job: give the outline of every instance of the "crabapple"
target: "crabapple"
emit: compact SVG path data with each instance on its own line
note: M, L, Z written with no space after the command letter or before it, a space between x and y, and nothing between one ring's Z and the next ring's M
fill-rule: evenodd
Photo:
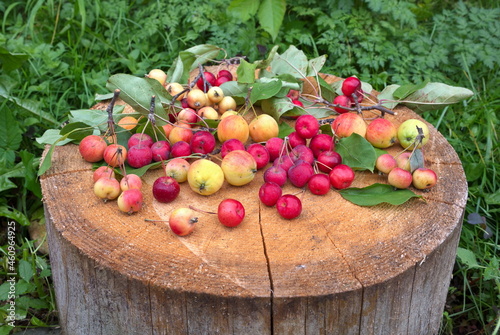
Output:
M318 168L321 172L328 173L336 166L342 163L342 159L341 155L337 152L333 151L324 151L318 156L316 164Z
M335 97L332 104L339 105L339 107L334 107L334 109L337 113L341 114L349 112L349 110L344 108L342 108L342 106L345 107L350 108L352 103L349 97L345 95L340 95L336 97Z
M154 142L152 138L152 137L147 134L143 133L136 133L131 136L128 140L127 145L129 149L133 146L140 144L150 147L152 146Z
M377 157L375 165L376 169L381 172L387 174L394 168L397 167L397 162L395 158L390 154L386 153L381 155Z
M189 143L184 141L179 141L172 145L170 154L172 158L179 157L185 157L191 155L192 151L191 152L191 147Z
M175 158L169 161L168 161L166 165L164 167L165 175L173 178L179 183L185 182L187 179L187 174L190 165L188 161L183 158Z
M331 126L333 131L336 136L341 137L347 137L354 133L356 133L363 137L365 136L367 127L365 122L363 118L359 114L355 113L344 113L337 116Z
M329 174L330 184L336 189L343 189L349 187L352 183L355 177L354 171L348 165L340 164L334 167L333 167Z
M265 182L271 182L275 183L281 187L285 184L288 178L287 173L286 169L285 171L281 166L271 166L265 170L263 177Z
M222 186L224 182L224 173L221 166L207 159L196 159L190 166L187 175L187 180L190 187L193 191L201 195L210 195L218 191Z
M313 153L311 149L305 145L298 145L292 149L290 153L290 157L291 157L293 161L301 160L305 161L311 165L314 163L314 157Z
M245 146L244 145L239 139L233 138L234 139L229 139L223 142L221 146L221 158L224 158L226 154L232 151L237 150L245 150Z
M274 206L282 194L282 190L280 186L277 184L273 182L265 182L259 189L259 198L264 205L269 206Z
M225 179L228 183L234 186L241 186L250 183L254 178L257 171L257 164L253 156L248 152L244 150L235 150L230 152L223 158L220 166L223 171Z
M230 227L235 227L239 225L243 220L245 216L245 210L243 205L238 200L232 199L225 199L219 203L217 213L218 218L219 222L225 226Z
M294 126L295 130L299 136L305 139L310 139L318 133L320 127L318 119L312 115L306 114L298 117L296 121Z
M106 176L109 177L115 177L115 174L114 169L108 166L101 166L95 170L93 174L93 181L95 182L102 177Z
M104 139L99 136L95 135L88 135L81 140L79 144L79 151L85 161L92 163L102 161L104 153L108 145Z
M147 75L146 73L146 77L157 80L163 87L166 83L167 75L163 70L159 69L152 69Z
M397 140L397 129L395 125L390 121L384 118L376 118L367 126L366 130L365 139L375 147L384 149L389 147L393 145Z
M210 153L214 150L216 145L216 141L214 136L211 132L207 131L197 131L193 136L190 143L191 153L197 153L206 154Z
M398 167L405 170L410 171L411 171L411 165L410 161L412 154L411 152L403 152L401 153L395 157L396 162Z
M134 174L127 174L121 179L120 183L120 187L122 191L125 191L129 189L139 189L139 191L142 187L142 181L140 177L138 175Z
M388 182L390 185L400 189L405 189L409 187L412 183L412 174L408 171L398 167L396 167L390 171L387 178L388 178Z
M299 136L299 135L295 130L288 135L288 138L291 148L293 148L298 145L306 145L307 143L306 139L303 138Z
M117 201L118 208L123 212L130 214L137 212L142 208L143 202L143 197L142 192L138 189L129 189L122 192L118 198Z
M207 105L207 100L208 100L204 91L199 89L191 89L187 94L187 103L191 108L195 109L199 109Z
M153 154L151 148L147 146L142 144L138 144L131 147L128 151L127 157L127 161L130 166L134 168L140 168L147 165L151 163L153 158Z
M198 222L198 218L196 217L195 213L192 209L188 208L180 208L173 210L169 217L169 226L172 232L177 235L181 236L185 236L191 233L195 228L196 223Z
M166 160L169 158L170 152L170 146L169 142L161 140L154 143L151 147L151 149L153 157L153 161L159 161Z
M280 197L277 202L276 205L277 210L280 216L286 219L292 219L298 217L301 213L302 209L302 205L301 201L297 196L290 194L285 194Z
M204 77L200 77L196 83L196 86L201 90L204 92L207 92L209 88L210 87L216 85L214 86L219 86L214 84L216 84L216 78L213 73L206 71L202 73L203 74L206 80L206 83L203 78Z
M265 147L259 143L251 143L246 149L246 151L250 153L254 158L256 162L257 166L257 170L259 170L265 167L269 162L270 156L269 158L269 153Z
M315 158L319 158L318 157L321 152L328 151L333 151L335 148L335 143L333 137L328 134L318 134L311 138L311 139L309 143L309 147L312 151Z
M272 137L274 138L271 138L267 141L266 142L265 146L269 153L270 157L270 161L273 162L280 156L284 141L282 138L276 137Z
M154 198L158 201L163 203L167 203L171 202L175 200L180 192L180 187L178 182L174 178L167 176L163 176L158 178L157 178L153 184L152 189Z
M314 171L311 165L307 162L302 160L297 160L295 164L290 167L287 173L288 179L295 186L300 188L305 186L309 180L314 174Z
M98 197L104 200L111 200L116 199L119 195L121 191L119 181L113 177L105 176L97 180L94 184L94 194Z
M223 142L232 138L235 138L239 140L244 143L248 140L249 134L249 126L246 120L242 116L238 114L239 115L231 115L225 118L220 121L217 127L217 133L219 141Z
M309 180L307 184L308 188L311 192L312 193L316 195L323 195L327 193L330 189L331 186L330 181L328 175L320 173L317 173L312 176Z
M351 77L346 78L342 83L341 89L343 94L346 96L350 97L352 94L356 93L361 90L361 81L356 77L351 76Z
M251 138L254 142L264 142L270 139L270 138L277 137L279 133L279 126L276 120L271 116L267 114L261 114L256 117L250 121L249 126L249 134Z
M397 134L398 139L402 147L407 150L411 150L415 148L420 148L428 142L429 138L429 129L426 123L422 121L415 119L408 119L401 124L398 129ZM421 130L423 137L420 143L415 143L420 135L419 134L419 129Z
M226 77L231 81L233 80L233 76L231 72L228 70L223 69L221 70L217 73L217 78L222 77Z
M412 174L412 183L414 187L421 190L430 188L434 186L437 182L437 176L435 172L431 169L425 168L417 168Z
M127 157L127 151L125 147L121 145L117 144L112 144L108 146L107 146L104 152L103 156L104 160L108 165L112 167L116 167L124 164L125 161Z

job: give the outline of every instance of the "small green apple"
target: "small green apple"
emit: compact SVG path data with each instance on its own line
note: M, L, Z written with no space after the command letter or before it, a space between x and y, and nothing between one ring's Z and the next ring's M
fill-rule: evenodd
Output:
M428 142L429 138L429 129L427 125L422 121L415 119L408 119L401 124L398 129L397 136L400 143L402 147L408 150L411 150L415 148L420 148ZM419 128L421 130L423 137L419 143L414 143L417 142L417 137L420 135Z

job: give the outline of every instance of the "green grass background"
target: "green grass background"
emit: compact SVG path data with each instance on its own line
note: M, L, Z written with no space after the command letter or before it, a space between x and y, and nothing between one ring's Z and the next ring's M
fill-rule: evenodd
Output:
M13 220L17 223L16 262L18 269L16 331L29 327L46 327L58 325L48 257L38 251L27 230L44 221L40 188L36 174L43 147L34 140L48 129L58 128L66 120L69 111L93 106L96 93L107 93L105 82L114 73L126 73L142 76L153 68L169 69L179 52L198 44L214 44L226 50L228 56L245 55L252 61L263 58L273 45L279 45L282 52L292 43L311 57L329 55L323 71L343 77L356 75L379 91L389 84L417 83L426 79L469 88L476 94L470 99L437 111L428 112L422 115L441 132L456 150L463 164L469 185L469 195L462 234L441 328L442 334L498 334L500 325L499 214L500 198L498 120L500 113L500 9L498 1L375 0L285 1L269 0L253 1L261 7L274 3L285 8L283 20L268 11L249 12L244 1L217 0L207 1L100 0L92 1L29 0L25 1L0 1L1 22L0 33L0 210L2 217L0 235L0 278L3 283L8 273L8 250L7 223ZM5 322L7 311L7 284L0 285L0 335L13 331ZM483 219L485 224L471 224L467 219L473 212Z

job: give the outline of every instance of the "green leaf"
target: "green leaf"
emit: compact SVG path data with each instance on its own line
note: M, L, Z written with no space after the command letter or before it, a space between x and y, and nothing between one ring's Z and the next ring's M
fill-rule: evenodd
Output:
M494 193L489 193L485 194L485 198L484 198L486 203L493 206L494 205L500 205L500 190L499 190Z
M279 125L279 132L278 137L283 138L289 135L294 131L295 131L294 127L285 122L281 122Z
M290 110L294 107L289 98L283 97L285 98L274 98L266 99L261 101L261 107L264 113L268 114L275 118L278 121L281 115Z
M380 103L385 107L389 109L391 109L395 108L398 103L399 103L395 97L394 96L394 91L396 91L400 86L401 85L392 84L394 85L389 85L384 88L384 89L377 97Z
M323 55L316 58L309 60L308 69L308 73L307 71L306 76L317 76L322 68L326 61L326 55Z
M393 92L393 96L397 99L400 100L405 98L411 94L412 94L420 89L424 88L429 82L429 80L426 80L419 84L406 84L399 87Z
M240 83L247 84L251 84L255 82L255 72L257 65L258 64L250 63L248 62L243 59L242 59L237 69L237 78L238 78L237 82Z
M36 169L39 163L39 159L34 157L35 155L25 150L19 151L19 156L21 157L25 172L25 177L24 186L29 190L36 196L41 199L42 197L41 189L40 184L37 178L37 174Z
M388 203L392 205L401 205L413 197L422 198L408 189L396 189L390 185L385 184L376 183L363 188L347 188L339 191L342 197L355 204L361 206L374 206L383 203Z
M53 126L58 126L59 122L50 114L43 111L40 107L41 103L37 101L26 99L20 99L14 96L10 95L8 88L0 80L0 97L11 102L23 111L36 117L44 121Z
M330 84L327 83L323 78L318 76L318 80L319 86L321 90L321 94L322 98L328 101L333 101L336 95L335 91L333 89Z
M22 132L16 119L13 115L10 109L4 108L0 115L0 164L6 166L10 166L14 163L16 155L16 150L18 150L20 146L22 139Z
M73 122L66 125L61 129L60 134L64 136L64 135L68 134L68 138L79 141L81 140L85 137L93 134L94 129L86 124L82 122Z
M19 163L14 166L15 167L7 168L5 166L0 168L0 192L17 187L15 183L10 180L10 178L20 178L24 177L25 173L25 169L21 162Z
M430 110L441 109L451 104L457 103L472 96L473 92L467 88L451 86L443 83L430 82L423 88L418 90L406 97L401 103L405 105L412 110L421 112Z
M27 226L30 225L30 222L26 216L20 211L14 208L10 209L6 206L0 206L0 216L1 216L12 219L18 223L23 226Z
M112 91L111 93L103 94L95 94L94 100L97 101L102 101L111 100L113 98L114 94Z
M272 97L280 91L282 86L282 82L280 80L276 79L261 78L258 82L254 83L250 95L250 100L252 104L260 100L268 99Z
M459 247L457 249L457 256L459 260L469 268L477 268L480 266L477 262L475 254L471 251L467 249Z
M72 141L70 140L72 139L66 139L63 141L59 141L60 140L62 136L59 129L47 129L41 137L36 138L36 142L42 144L48 144L52 145L57 142L58 142L58 145L64 145Z
M241 97L246 97L250 86L249 84L242 84L236 81L229 81L224 83L219 87L223 90L224 96Z
M2 64L2 68L5 72L9 72L17 69L21 67L24 63L24 62L30 58L30 56L26 54L16 53L12 53L3 47L0 47L0 61Z
M373 173L377 156L377 155L372 145L363 137L358 134L354 133L348 137L341 138L336 146L336 151L341 155L343 164L345 164L356 170L369 170Z
M257 66L257 69L265 69L270 65L272 61L275 57L279 48L278 44L277 46L276 44L270 51L267 58L263 60L259 60L254 62ZM261 71L261 74L263 74L267 73L267 71Z
M227 9L229 14L242 22L246 21L253 17L257 12L261 1L251 0L232 0Z
M33 276L34 273L32 268L31 263L23 259L21 259L18 266L19 276L27 282L29 282Z
M117 74L110 77L107 82L106 87L111 91L118 89L121 91L119 97L128 104L136 111L148 116L151 103L152 96L156 96L155 105L155 115L159 116L164 119L168 119L168 114L162 106L162 102L169 103L171 98L166 90L156 79L144 78L126 74ZM161 124L160 120L158 120L158 124Z
M285 14L286 6L286 0L261 0L257 16L260 26L271 35L273 43L275 41L279 31Z
M210 60L216 59L221 49L217 46L206 44L198 45L180 52L174 63L167 73L170 82L177 82L183 84L187 83L191 71L200 65Z
M270 65L271 69L271 73L275 76L286 74L294 76L296 78L305 78L308 71L309 63L307 57L303 52L292 45L281 55L277 54L273 60Z

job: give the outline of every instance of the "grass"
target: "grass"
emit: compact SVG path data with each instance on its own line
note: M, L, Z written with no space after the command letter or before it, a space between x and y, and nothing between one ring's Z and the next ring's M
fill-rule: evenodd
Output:
M258 43L270 49L273 43L253 20L235 24L225 11L228 1L216 0L209 5L198 1L193 8L183 1L170 1L167 9L158 2L147 0L129 3L121 0L95 1L90 5L83 1L30 0L25 2L0 2L0 11L3 15L0 32L2 69L0 75L0 212L5 219L1 221L0 239L0 301L7 300L9 269L8 222L16 222L14 263L18 272L17 294L20 313L16 317L16 330L31 327L47 327L57 324L56 308L52 286L49 258L37 250L28 230L38 222L44 222L40 188L35 176L43 147L33 140L48 129L57 128L66 120L69 110L87 108L94 104L94 94L107 92L105 84L109 75L120 72L141 75L154 67L168 69L178 52L196 44L211 43L227 49L229 55L244 54L254 60L261 55L257 47ZM443 317L441 334L499 334L500 282L499 260L500 212L499 150L500 70L486 55L474 62L468 61L470 54L457 52L447 59L446 70L435 75L456 85L467 87L476 93L471 99L435 112L423 114L447 139L455 149L463 164L469 185L469 194L458 255ZM347 14L339 16L339 25L331 28L317 12L318 20L304 25L297 10L304 10L302 0L293 5L289 3L289 15L276 44L295 43L315 56L329 53L337 47L328 32L305 29L323 25L338 36L344 33L341 23L360 25ZM429 64L416 63L410 52L380 53L393 60L398 66L368 73L352 62L347 65L350 70L363 72L363 80L372 81L379 90L393 78L402 78L419 70L425 73L438 71ZM397 24L403 34L419 37L427 33L442 43L454 37L448 33L439 40L440 28L432 25L431 16L449 10L452 21L455 2L420 1L420 7L425 14L420 32ZM0 304L0 335L9 333L11 329L5 322L8 304ZM467 1L472 7L498 9L496 1ZM393 50L390 38L398 35L371 36L376 43L384 39L385 50ZM345 40L351 58L358 42L346 35ZM471 224L467 219L473 212L484 218L485 224ZM376 14L377 19L389 27L396 22L389 16ZM336 75L340 69L336 69L335 56L330 58L327 67ZM7 59L14 60L15 67L10 69L5 65ZM356 39L368 34L360 27ZM470 24L474 25L477 18L471 15ZM452 63L461 56L463 63ZM296 36L305 30L299 41ZM494 34L486 30L480 34Z

